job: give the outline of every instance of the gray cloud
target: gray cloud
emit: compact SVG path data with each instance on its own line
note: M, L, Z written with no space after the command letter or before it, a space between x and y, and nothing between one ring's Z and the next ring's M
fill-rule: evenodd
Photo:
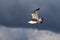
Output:
M4 26L0 26L0 40L60 40L60 34L58 33L56 33L52 31L48 30L44 30L32 29L19 28L8 28Z

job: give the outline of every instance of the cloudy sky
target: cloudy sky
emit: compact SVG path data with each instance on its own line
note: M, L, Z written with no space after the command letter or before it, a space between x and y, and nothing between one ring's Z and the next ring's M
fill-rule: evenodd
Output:
M60 17L59 19L60 15L60 1L58 0L0 0L0 40L45 40L43 39L48 40L60 40L59 38L60 34ZM43 24L39 24L33 25L27 23L28 21L29 19L30 21L31 16L31 12L37 8L41 8L39 12L39 17L43 17L44 19L44 23Z
M4 26L1 25L0 28L0 40L60 40L60 34L49 30L42 30L34 29L28 28L30 29L22 28L8 28Z

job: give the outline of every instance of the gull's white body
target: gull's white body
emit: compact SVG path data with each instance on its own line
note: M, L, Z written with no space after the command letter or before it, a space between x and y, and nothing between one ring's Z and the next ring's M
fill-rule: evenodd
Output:
M42 21L41 17L40 19L37 20L39 21L35 21L31 20L27 22L31 24L36 24L42 22Z
M29 21L28 23L32 24L36 24L38 22L36 21L31 21L33 20Z

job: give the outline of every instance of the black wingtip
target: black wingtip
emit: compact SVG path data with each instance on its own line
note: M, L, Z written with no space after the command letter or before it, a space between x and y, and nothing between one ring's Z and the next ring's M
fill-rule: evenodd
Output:
M41 9L39 8L38 8L31 13L34 13L35 11L39 11Z
M40 10L40 8L38 8L34 11L36 11Z

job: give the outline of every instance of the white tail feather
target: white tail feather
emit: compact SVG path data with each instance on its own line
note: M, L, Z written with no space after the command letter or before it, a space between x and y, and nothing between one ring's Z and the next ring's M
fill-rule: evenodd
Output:
M43 21L43 18L39 18L41 19L38 19L38 23L43 23L44 19Z

